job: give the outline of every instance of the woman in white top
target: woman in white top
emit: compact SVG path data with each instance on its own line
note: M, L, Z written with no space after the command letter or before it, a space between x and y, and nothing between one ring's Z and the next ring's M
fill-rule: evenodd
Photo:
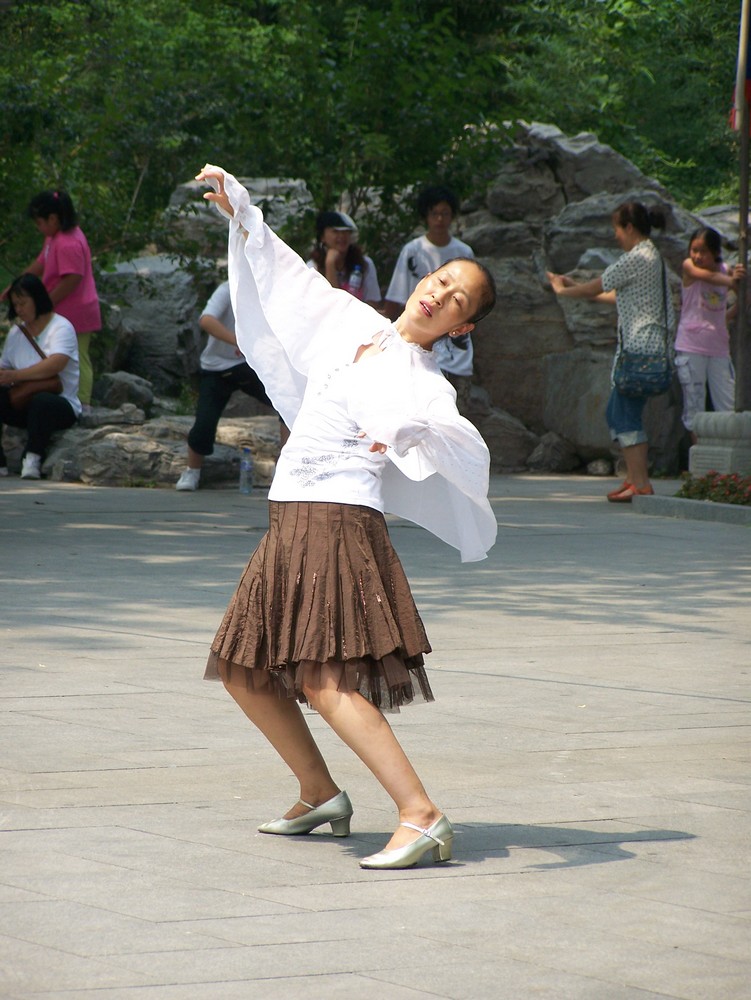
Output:
M0 359L0 435L4 424L27 429L27 439L21 473L22 478L37 479L41 478L41 467L52 433L73 426L81 412L81 404L78 397L79 373L78 341L74 327L67 319L55 313L51 298L40 278L33 274L25 273L13 281L8 289L9 304L8 317L16 321L9 331ZM37 380L49 379L58 376L62 385L62 392L40 391L33 395L25 408L17 409L12 404L10 391L13 386ZM6 459L0 446L0 475L7 475Z
M381 305L381 294L374 262L371 257L364 254L360 246L353 242L358 229L350 216L340 211L322 211L316 217L316 244L307 264L324 275L333 287L346 290L375 308Z
M366 868L408 868L430 849L436 861L450 859L453 830L427 793L381 712L410 702L416 695L433 700L422 659L430 648L400 563L388 539L383 512L387 509L423 524L461 551L463 559L482 559L495 540L496 522L487 500L489 455L478 431L456 411L455 394L432 357L431 347L440 336L465 334L494 305L495 293L491 276L476 261L454 260L422 281L395 325L348 293L334 289L271 232L239 183L219 168L208 166L197 176L215 188L205 195L230 219L229 273L238 342L291 431L270 490L270 529L252 556L213 643L206 677L220 677L234 699L274 746L299 780L300 800L281 818L258 828L269 834L303 834L329 822L335 836L348 835L353 806L331 777L297 702L308 702L370 768L397 805L400 823L384 850L360 862Z
M568 276L548 273L551 287L560 296L615 303L618 315L619 335L613 370L622 350L641 354L655 354L672 350L670 338L674 325L674 312L667 284L665 265L657 248L650 238L651 228L664 228L665 218L662 210L645 207L641 202L629 201L617 207L612 217L615 239L624 253L597 278L587 282L576 282ZM630 503L635 495L654 494L648 475L648 442L642 419L646 398L625 395L612 385L606 413L611 438L620 444L626 468L626 480L606 495L609 502Z

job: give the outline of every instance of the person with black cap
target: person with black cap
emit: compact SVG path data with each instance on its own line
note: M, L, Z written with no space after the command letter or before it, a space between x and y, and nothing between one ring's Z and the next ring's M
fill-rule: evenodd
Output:
M316 218L316 245L307 264L324 275L333 287L344 289L375 308L380 308L381 294L374 263L370 257L364 254L361 247L352 240L356 237L357 227L350 216L340 211L321 211Z

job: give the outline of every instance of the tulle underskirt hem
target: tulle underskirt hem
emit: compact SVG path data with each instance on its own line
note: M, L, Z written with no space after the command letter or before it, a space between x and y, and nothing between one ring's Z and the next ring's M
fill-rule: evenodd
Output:
M343 504L273 502L269 503L269 529L249 561L211 647L205 678L245 684L248 690L270 689L280 696L307 702L305 691L318 687L321 664L334 664L339 673L339 690L358 692L383 711L395 711L417 699L434 700L422 657L431 648L400 562L390 542L383 514L370 508Z
M434 698L420 654L406 662L394 652L378 661L366 658L333 665L340 673L337 690L359 693L383 712L397 712L403 707L417 701L432 702ZM222 659L212 652L209 656L204 679L243 684L247 690L268 690L280 697L293 697L303 704L309 703L304 690L318 688L321 665L310 661L273 669L256 669Z

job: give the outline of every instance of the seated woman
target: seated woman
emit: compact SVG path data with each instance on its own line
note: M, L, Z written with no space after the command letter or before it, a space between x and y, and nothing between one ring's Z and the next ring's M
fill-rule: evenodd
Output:
M323 211L318 214L316 221L316 244L307 265L324 275L333 287L343 289L375 308L380 307L381 295L374 262L354 240L357 232L356 225L348 214L338 211Z
M0 436L4 424L27 429L28 434L20 478L37 479L41 478L41 468L52 433L73 426L81 412L81 404L78 397L79 375L79 359L76 333L71 323L54 312L52 301L43 283L37 276L27 273L15 279L9 287L8 317L16 321L9 331L0 359ZM25 402L16 401L12 388L38 382L36 392ZM0 475L8 475L6 459L0 441ZM51 384L57 375L60 385L55 389Z

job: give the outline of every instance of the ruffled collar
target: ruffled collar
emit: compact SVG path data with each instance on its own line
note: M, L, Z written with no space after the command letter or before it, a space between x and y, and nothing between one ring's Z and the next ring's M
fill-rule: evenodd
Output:
M393 322L387 328L373 336L373 342L380 350L385 351L388 347L398 343L411 350L419 355L433 358L433 352L425 349L415 343L406 341L401 335Z

